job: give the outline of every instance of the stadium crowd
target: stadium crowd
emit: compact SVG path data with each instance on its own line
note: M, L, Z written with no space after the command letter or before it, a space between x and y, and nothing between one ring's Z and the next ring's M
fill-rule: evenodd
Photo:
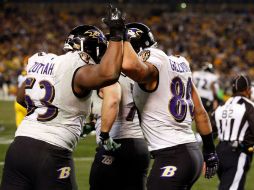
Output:
M206 61L213 63L223 83L224 88L226 88L225 79L231 78L234 73L244 72L248 74L254 79L254 23L253 25L254 14L250 12L243 12L239 13L231 12L210 13L206 14L200 12L186 11L176 12L152 10L144 12L133 11L128 16L127 21L141 21L150 26L160 47L165 50L168 54L180 54L188 58L191 64L193 70L198 70L202 65ZM20 4L4 6L3 11L0 12L0 21L1 25L0 32L0 82L1 86L6 85L9 87L9 93L15 94L15 86L17 81L17 77L27 60L32 53L40 51L53 52L60 54L59 47L61 47L68 31L75 26L83 23L96 25L103 30L106 28L99 21L104 9L92 9L87 8L78 10L72 9L69 10L56 8L41 8L38 12L33 10L29 11L23 9ZM35 4L35 10L37 9Z

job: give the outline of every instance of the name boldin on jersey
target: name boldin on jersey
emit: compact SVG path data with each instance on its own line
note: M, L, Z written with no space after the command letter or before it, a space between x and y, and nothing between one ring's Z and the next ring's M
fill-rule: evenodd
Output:
M171 68L173 71L181 73L186 72L191 72L191 71L188 65L185 65L187 64L183 62L179 63L175 62L171 60L169 60L171 67Z
M36 62L35 63L28 71L29 74L31 72L34 73L49 75L52 75L53 67L54 69L54 65L53 63L49 63L45 64Z

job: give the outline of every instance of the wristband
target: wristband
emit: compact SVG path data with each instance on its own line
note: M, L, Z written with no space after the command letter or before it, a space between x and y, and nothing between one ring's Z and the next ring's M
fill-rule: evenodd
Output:
M201 136L203 143L203 150L206 151L215 151L215 146L213 140L213 134L211 133L207 135L201 135Z
M118 41L116 42L121 41L122 41L124 36L124 29L120 29L112 28L110 30L109 39L112 41Z
M110 138L109 137L109 133L107 132L101 132L100 134L100 138L103 140Z

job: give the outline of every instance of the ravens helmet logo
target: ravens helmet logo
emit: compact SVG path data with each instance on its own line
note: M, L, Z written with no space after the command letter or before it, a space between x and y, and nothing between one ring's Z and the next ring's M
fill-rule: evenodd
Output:
M144 32L141 30L137 28L130 28L129 30L128 28L128 33L127 34L129 38L140 38L141 36Z
M88 35L86 36L93 38L98 39L98 42L101 42L106 43L106 41L104 37L99 31L91 29L91 30L86 31L84 34L84 35Z

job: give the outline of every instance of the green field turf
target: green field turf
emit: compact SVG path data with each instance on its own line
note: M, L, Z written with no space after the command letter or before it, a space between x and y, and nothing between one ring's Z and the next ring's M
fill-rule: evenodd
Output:
M88 190L89 188L88 182L90 166L95 152L95 136L89 136L84 139L81 139L74 153L75 162L76 170L76 177L79 189L80 190ZM14 117L15 117L13 102L6 102L0 101L0 178L2 175L2 170L4 162L4 158L6 151L8 147L8 140L13 139L14 133L16 129ZM210 180L205 179L202 175L192 189L195 190L217 190L218 179L216 177ZM254 167L252 162L252 167L248 175L246 186L246 190L254 190ZM118 189L121 190L121 188Z

